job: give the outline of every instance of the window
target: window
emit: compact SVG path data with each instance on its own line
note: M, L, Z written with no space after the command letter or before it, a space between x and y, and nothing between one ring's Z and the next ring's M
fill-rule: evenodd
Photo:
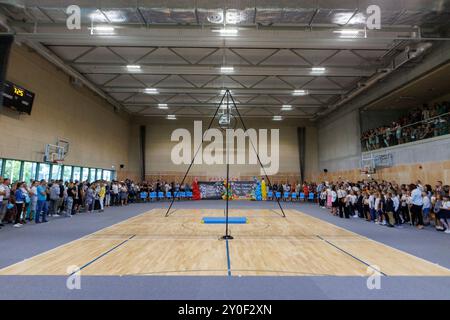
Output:
M11 160L6 160L5 164L5 168L4 177L10 178L12 183L19 181L20 179L20 173L21 161Z
M29 180L35 180L36 177L37 163L29 162L24 162L22 176L21 175L21 180L27 183L31 181Z
M63 166L54 164L52 167L52 170L51 179L55 180L59 180L61 179L62 167Z
M107 170L103 170L103 180L107 181L111 181L111 171Z
M66 183L66 181L70 181L72 179L71 174L72 176L72 167L70 166L64 166L63 173L63 179Z
M96 179L97 181L102 180L102 169L97 169L96 174Z
M42 163L39 165L38 180L40 180L44 179L48 181L50 177L50 165L45 163Z
M96 174L96 170L95 168L91 168L90 170L89 177L89 182L94 182L95 180Z
M81 168L79 167L74 167L73 170L73 180L76 181L80 181L81 177Z
M0 175L2 175L3 160L4 159L0 159Z
M83 168L82 171L82 180L83 182L88 180L89 174L89 169L87 168Z

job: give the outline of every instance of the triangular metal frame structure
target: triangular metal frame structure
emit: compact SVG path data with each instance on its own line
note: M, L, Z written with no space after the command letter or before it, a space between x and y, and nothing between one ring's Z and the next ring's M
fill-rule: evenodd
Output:
M225 100L226 102L226 112L229 122L231 122L231 108L233 107L242 125L244 131L247 132L247 127L236 104L231 92L227 89L222 97L208 126L207 130L203 133L201 142L198 147L184 176L180 185L183 185L204 142L205 134L212 126ZM226 139L226 150L227 154L226 169L226 203L225 212L226 224L225 235L221 238L226 240L233 239L229 232L229 194L228 190L230 181L229 180L229 166L230 168L229 160L228 139ZM272 189L272 184L262 163L258 152L251 138L249 137L250 144L255 152L259 164L263 170L270 189ZM170 205L164 217L169 217L176 197L172 197ZM275 197L278 205L284 218L286 217L285 213L282 207L278 197Z

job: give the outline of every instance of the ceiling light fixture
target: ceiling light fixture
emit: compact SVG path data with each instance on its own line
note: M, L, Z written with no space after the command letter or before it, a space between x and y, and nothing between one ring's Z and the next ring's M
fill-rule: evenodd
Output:
M168 105L166 104L158 104L158 108L161 109L168 109Z
M358 36L363 30L351 29L343 29L341 30L334 30L333 33L341 34L340 35L340 37L343 38L350 38Z
M303 96L308 94L308 91L306 90L294 90L293 93L293 95L299 96Z
M234 67L230 66L222 66L220 69L221 72L224 73L230 73L234 72Z
M167 119L170 120L176 120L176 116L174 115L167 115Z
M133 71L140 70L141 68L141 66L139 65L128 65L126 66L128 70Z
M325 73L326 69L325 67L312 67L311 69L311 73L316 74L321 74Z
M234 28L224 28L220 29L212 29L212 32L214 32L218 33L222 36L236 36L238 33L238 29Z
M280 116L274 116L273 119L273 121L281 121L284 119Z
M96 34L101 35L111 35L115 34L115 28L111 26L96 26L90 28L91 32L92 35Z
M155 88L146 88L145 90L144 88L144 93L149 94L157 94L160 92Z
M281 109L283 111L291 111L293 109L292 106L293 105L283 105Z

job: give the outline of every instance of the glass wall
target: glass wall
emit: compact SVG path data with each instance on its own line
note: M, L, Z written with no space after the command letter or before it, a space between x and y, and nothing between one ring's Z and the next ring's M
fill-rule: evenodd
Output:
M33 162L24 162L22 174L20 180L25 182L28 183L32 180L35 180L36 178L37 163Z
M52 170L51 179L55 180L59 180L61 179L62 171L62 167L61 165L53 164L52 166Z
M38 180L40 180L44 179L48 181L50 178L50 165L45 163L42 163L39 165Z
M103 170L103 175L102 179L106 181L111 181L111 171L107 170Z
M68 181L72 180L72 166L64 166L63 173L63 179L64 181Z
M81 179L81 168L79 167L74 167L73 170L73 180L76 181L80 181Z
M95 168L91 168L89 174L89 182L94 182L96 177L96 170Z
M10 178L12 183L19 181L23 181L28 183L32 180L48 180L52 179L57 180L63 179L65 181L94 181L103 179L109 181L113 178L114 172L110 170L106 170L99 168L91 168L75 167L68 165L42 163L9 159L0 159L0 175L4 177Z
M87 168L82 168L82 181L87 181L89 177L89 169Z
M5 162L5 166L3 176L9 178L10 178L11 182L16 182L20 180L21 161L13 160L6 160Z
M102 169L97 169L96 174L96 180L99 181L97 180L102 180Z

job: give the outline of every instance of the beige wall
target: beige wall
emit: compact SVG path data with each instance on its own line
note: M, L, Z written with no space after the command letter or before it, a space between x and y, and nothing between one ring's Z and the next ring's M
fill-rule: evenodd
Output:
M111 169L113 165L119 171L120 164L125 164L125 171L128 167L128 146L130 126L130 120L127 115L114 113L112 106L86 88L78 88L71 85L69 77L35 53L24 46L14 46L10 57L7 74L7 79L35 93L36 97L31 115L20 115L5 108L0 115L0 157L34 161L42 161L45 144L55 143L59 137L70 141L70 151L65 163L71 165L76 165ZM127 175L126 171L120 173Z
M141 124L146 125L147 131L146 142L146 180L152 180L156 178L170 179L178 179L183 176L189 165L176 165L172 163L170 155L172 149L177 143L170 140L172 132L176 129L181 128L189 129L193 138L194 119L179 119L175 121L160 119L145 118L143 119L137 119L134 123L137 128ZM297 126L311 126L311 123L298 120L287 120L280 123L266 120L246 120L247 128L262 129L280 129L280 164L279 173L272 179L279 180L287 180L294 182L300 180L299 150L298 152ZM191 170L190 179L197 177L200 179L206 179L226 176L226 169L225 165L194 165ZM307 127L307 146L306 162L305 167L310 170L316 170L317 164L317 158L316 133L314 127ZM232 165L230 169L230 176L245 179L260 175L259 165ZM130 138L135 145L138 140L138 129L133 128L134 136ZM203 119L203 130L206 130L208 123L208 119ZM131 162L139 164L139 157L137 157ZM250 146L247 143L247 150ZM312 139L308 139L309 134Z

